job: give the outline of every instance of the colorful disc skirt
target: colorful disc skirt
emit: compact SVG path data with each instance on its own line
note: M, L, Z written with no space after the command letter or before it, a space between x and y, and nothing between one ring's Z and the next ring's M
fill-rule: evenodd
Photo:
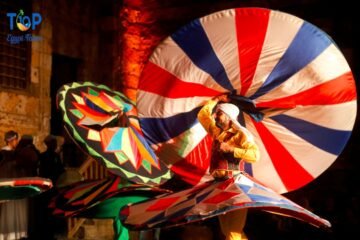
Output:
M138 86L137 105L141 127L146 139L152 144L160 146L157 154L162 161L167 163L171 170L184 180L194 185L205 180L211 157L212 140L197 120L197 113L207 100L221 94L228 93L242 111L239 121L254 135L261 152L261 160L253 165L245 164L245 171L279 193L283 193L300 188L317 177L335 161L350 137L356 116L356 89L352 73L344 57L332 39L325 33L313 25L297 17L282 12L258 8L239 8L217 12L193 21L164 40L154 51L144 69Z
M98 85L88 82L83 83L73 83L63 86L59 91L57 97L58 105L62 112L66 128L70 134L84 150L101 163L110 171L115 174L136 183L156 184L160 184L168 180L171 176L170 172L166 165L160 161L144 138L138 123L136 110L133 103L122 94L112 90L102 85Z
M105 179L81 181L67 186L60 189L58 194L52 200L49 207L53 209L53 214L60 216L73 217L81 216L83 217L96 218L100 216L100 218L113 218L116 213L104 212L92 209L107 209L106 205L110 204L112 206L119 205L123 206L126 203L148 199L162 193L168 192L167 190L163 190L156 187L146 186L142 184L131 184L123 180L119 177L110 177ZM119 208L111 210L115 211L119 211Z
M305 221L316 226L323 226L330 227L330 223L326 220L321 218L268 188L262 185L248 175L239 174L235 177L222 181L208 182L180 192L160 195L154 199L128 206L122 209L120 213L120 217L125 226L134 229L146 229L162 227L169 227L202 220L228 212L248 208L253 208L268 211L272 213L284 215Z
M42 178L32 177L28 178L24 177L22 178L6 178L0 179L0 201L13 200L25 198L37 195L51 188L52 184L51 180Z

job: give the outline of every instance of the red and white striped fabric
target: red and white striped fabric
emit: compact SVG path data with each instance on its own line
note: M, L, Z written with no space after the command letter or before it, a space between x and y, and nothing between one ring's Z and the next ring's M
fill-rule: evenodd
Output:
M245 166L245 170L254 177L279 193L295 190L316 178L334 162L343 149L351 134L356 115L356 89L351 71L345 59L330 37L315 26L299 18L282 12L258 8L237 8L218 12L195 20L164 40L155 50L144 69L139 85L137 105L142 129L148 141L161 146L157 153L161 160L171 166L171 170L189 183L197 184L205 179L211 156L212 139L197 121L197 113L206 100L224 93L234 93L253 103L257 111L264 115L262 121L256 121L244 110L239 120L255 137L261 151L260 163Z

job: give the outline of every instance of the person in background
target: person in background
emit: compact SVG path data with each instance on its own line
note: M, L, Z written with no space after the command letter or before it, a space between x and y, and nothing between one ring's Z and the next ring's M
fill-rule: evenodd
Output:
M9 131L5 133L5 137L4 139L6 144L2 149L2 150L9 151L14 150L16 147L19 141L19 138L18 133L12 130Z
M48 206L51 200L57 193L56 187L53 188L34 198L35 202L36 210L36 215L34 219L33 229L30 235L32 239L45 239L50 240L54 239L55 231L59 222L52 214ZM52 135L48 135L44 140L44 143L47 147L46 151L41 153L38 168L38 172L40 177L47 178L52 180L54 186L55 186L60 175L65 171L59 154L56 150L57 150L57 141L56 137Z
M0 240L9 240L25 238L28 236L28 202L25 198L20 200L16 200L0 203ZM22 177L22 171L19 171L15 157L15 150L18 144L19 138L18 133L14 131L9 131L5 133L5 138L6 146L1 149L0 160L0 178L13 178Z
M33 136L29 135L23 135L15 149L15 156L19 170L22 171L22 175L28 177L38 176L37 171L37 170L40 154L39 150L36 148L33 142Z
M19 171L22 177L33 177L37 176L37 169L39 160L40 152L35 146L33 142L34 140L32 135L23 135L15 149L15 159L17 167L17 171ZM28 237L31 238L32 233L34 229L34 220L36 219L37 211L36 207L37 207L36 201L35 197L26 199L28 207L27 215L28 221Z
M15 149L18 144L19 140L18 133L12 130L5 133L5 138L4 138L6 145L1 149L0 154L0 178L10 178L17 177L16 167L16 163L14 160Z
M221 95L207 102L198 113L198 119L206 131L213 137L212 156L210 166L210 172L216 180L221 181L240 173L240 160L250 163L258 162L260 153L258 148L251 133L237 121L240 111L236 105L229 103L229 99L227 95ZM241 209L224 214L219 216L220 225L221 229L227 240L236 240L247 239L243 231L245 225L247 213L247 209ZM221 101L224 103L219 103Z
M44 142L47 148L46 151L40 154L39 169L39 176L44 178L48 178L52 180L52 181L54 185L57 181L59 177L64 171L64 167L61 161L60 155L56 152L57 148L57 141L56 137L52 135L48 135L44 140Z
M18 133L12 130L11 130L5 133L5 135L4 140L6 144L5 146L1 148L0 153L0 167L1 167L2 163L5 164L5 162L9 163L9 161L13 160L14 156L14 151L19 141ZM0 175L1 177L1 173L8 174L8 173L4 168L3 170L4 165L0 170Z

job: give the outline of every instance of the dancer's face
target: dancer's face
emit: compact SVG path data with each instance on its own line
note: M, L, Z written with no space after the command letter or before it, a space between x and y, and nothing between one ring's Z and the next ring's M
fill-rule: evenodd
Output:
M222 129L223 130L225 130L229 128L230 126L230 119L225 113L220 110L218 110L215 115L216 126Z

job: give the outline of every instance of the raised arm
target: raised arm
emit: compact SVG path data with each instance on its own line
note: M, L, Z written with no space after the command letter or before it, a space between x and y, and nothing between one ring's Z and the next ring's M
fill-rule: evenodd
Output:
M212 135L216 135L213 133L221 131L216 126L214 117L212 116L212 112L218 101L219 100L215 99L213 100L209 100L202 108L199 112L197 116L199 121L206 131Z
M214 118L212 114L214 108L217 104L220 101L224 102L228 102L229 100L228 96L224 94L216 97L215 98L208 101L202 108L199 112L197 117L199 121L207 132L214 137L216 137L220 134L221 130L216 126L216 123Z

